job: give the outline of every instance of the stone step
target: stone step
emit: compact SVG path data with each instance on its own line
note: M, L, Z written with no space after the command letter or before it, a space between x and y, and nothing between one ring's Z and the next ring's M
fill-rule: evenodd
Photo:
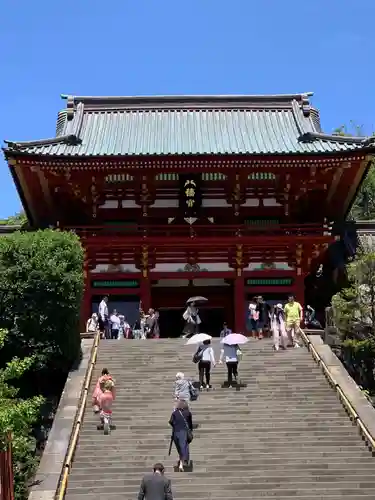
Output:
M280 474L276 476L269 475L267 476L254 475L250 476L238 474L236 475L228 475L226 474L221 477L213 477L206 474L197 475L194 470L194 478L201 478L204 487L211 490L217 486L224 487L232 485L234 488L257 489L266 483L270 489L284 487L289 487L291 482L295 488L308 485L315 486L324 486L333 479L346 484L351 487L362 484L367 488L375 488L375 478L370 482L367 474L361 475L359 470L357 474L319 475L313 475L306 473L304 475L292 474ZM103 490L107 488L123 488L124 493L128 490L135 491L139 485L140 481L139 477L125 475L109 477L96 477L92 475L91 477L72 478L69 482L71 487L75 489L88 488L99 488ZM185 474L177 473L175 479L178 483L180 490L196 489L192 480L192 474L188 473ZM250 483L251 487L249 487L249 478L251 478Z
M263 389L261 397L258 390L251 393L248 385L245 387L240 387L239 391L228 389L230 388L214 387L211 389L202 389L199 393L199 399L194 404L199 406L200 403L205 402L209 399L218 404L235 402L241 404L245 398L248 404L250 399L253 401L273 401L276 396L281 404L287 404L287 402L293 400L297 402L311 401L334 402L338 399L336 394L327 389L320 388L315 390L309 390L308 394L303 394L301 390L280 392L271 389L269 390ZM144 403L147 396L150 398L155 395L155 388L150 387L148 391L144 391L143 396L141 396L138 388L134 391L124 389L119 386L116 397L117 401L121 399L129 400L129 404ZM173 387L171 383L170 397L173 393Z
M266 444L274 446L285 446L289 444L293 447L312 447L324 445L330 447L340 444L342 446L362 446L362 442L356 433L348 435L344 433L332 436L328 434L321 436L310 435L309 433L298 436L290 437L281 435L276 439L271 440L268 436L253 436L250 434L245 436L241 439L236 434L222 435L214 437L211 435L205 435L196 431L193 446L198 449L202 448L207 449L207 446L214 448L219 444L223 447L228 446L232 443L238 447L245 446L258 446ZM96 437L95 443L85 442L80 442L80 446L92 446L98 444L109 447L126 444L135 446L143 446L143 444L149 444L149 446L158 445L168 440L172 432L166 432L158 437L152 434L145 436L140 436L131 438L129 434L115 434L114 429L110 436L105 436L101 431L93 435ZM327 438L330 438L330 442L327 442ZM345 439L344 443L341 439Z
M294 470L313 470L314 466L324 467L328 470L331 465L342 466L343 471L347 464L355 462L354 470L359 472L366 469L370 475L370 471L374 466L374 460L369 454L363 455L356 454L354 458L350 453L338 453L327 456L312 454L308 454L292 456L277 454L274 459L269 455L265 458L263 453L259 460L248 454L245 459L238 459L235 455L225 458L216 456L208 461L204 457L198 456L193 460L194 464L194 470L209 470L221 476L219 472L224 468L227 470L243 470L247 468L257 471L261 468L268 470L282 468ZM173 467L176 463L176 456L167 457L158 455L157 457L148 456L144 458L140 454L136 459L132 459L127 462L122 460L120 456L114 454L111 464L107 460L103 460L99 457L93 463L93 456L86 455L75 461L71 478L85 470L86 474L97 474L99 468L107 469L113 467L118 468L121 463L123 474L129 469L136 467L142 469L141 474L143 474L151 469L153 463L162 460L169 476L173 473Z
M247 477L265 477L280 478L297 476L300 477L331 477L345 479L354 475L357 477L362 475L366 478L369 471L373 471L374 465L371 461L362 463L357 462L348 464L343 462L331 464L331 468L327 469L327 464L302 464L305 468L298 470L295 469L295 463L288 466L281 464L273 465L273 470L265 469L256 464L249 467L247 463L243 463L242 466L238 465L231 471L226 465L216 465L213 467L211 463L198 466L196 461L194 461L194 477L201 478L216 477L218 472L228 478L237 477L242 477L245 472ZM103 463L100 467L100 478L123 476L127 478L135 477L139 483L139 479L145 472L143 465L138 467L134 466L120 467L113 465ZM88 481L92 479L97 480L98 476L97 471L93 470L88 473L85 468L76 466L75 469L74 481ZM191 474L186 474L187 480L191 481ZM174 473L169 473L168 477L174 477ZM79 471L80 467L82 470L81 474ZM95 466L94 461L91 465Z
M256 429L245 435L241 429L232 429L228 427L225 432L220 437L220 442L231 441L236 438L241 442L245 439L250 438L250 440L265 440L269 441L276 438L290 441L299 440L311 437L317 440L322 439L326 439L328 435L331 439L352 438L358 441L359 431L355 426L342 428L338 426L337 428L329 429L322 431L318 426L316 431L307 428L303 431L295 429L291 430L286 427L285 430L278 429L267 430L267 435L260 429ZM201 443L204 438L212 440L217 436L217 429L214 427L208 430L205 426L203 429L197 429L194 433ZM134 441L138 442L139 438L134 429L130 429L122 428L120 432L116 436L116 440L122 438L130 442ZM164 438L170 434L163 425L159 432L154 432L147 436L147 441L151 443L156 440ZM98 442L108 439L108 437L91 429L83 428L80 434L81 438L87 436L95 435ZM120 431L118 425L116 431ZM144 427L145 430L151 427Z
M324 418L344 417L344 410L338 409L335 411L331 408L316 408L312 407L310 411L302 409L294 409L292 408L283 410L278 419L286 421L290 418L299 418L303 419ZM256 420L256 421L265 423L273 418L278 409L265 408L263 412L260 408L235 410L235 414L238 419L246 420L249 422ZM120 419L122 415L127 412L131 414L131 416L124 417L123 420L128 419L141 419L145 417L145 412L138 408L132 408L125 405L113 406L113 419ZM212 421L219 421L233 415L233 410L219 408L219 409L212 408L215 412ZM211 419L209 415L211 407L207 409L207 413L202 409L197 409L193 410L193 420L206 421ZM170 403L170 412L159 415L155 417L155 421L163 419L168 421L172 410L173 402ZM160 411L164 412L169 402L163 407L153 409L154 412ZM99 420L93 416L93 420Z
M284 443L276 444L257 443L244 443L240 446L236 446L236 452L240 458L247 458L246 454L254 455L256 453L271 451L276 453L280 451L289 452L289 456L295 456L299 454L314 452L315 449L321 452L356 452L362 449L361 444L347 444L343 445L335 444L329 445L325 443L312 443L304 445L292 445L288 448ZM154 455L165 455L170 442L166 441L153 445L152 449L145 443L132 447L126 448L127 453L135 453L146 456L150 451ZM221 455L224 453L228 456L227 448L219 443L205 448L204 453L202 448L199 449L199 458L212 457L216 454ZM125 440L123 446L120 442L117 449L114 445L110 446L100 443L101 450L110 456L115 456L124 452L125 446ZM84 444L79 446L80 456L91 453L95 453L95 446L92 446ZM191 453L192 457L197 456L198 452L192 448ZM128 459L124 458L124 461Z
M168 422L173 406L173 385L176 372L181 371L197 380L197 368L191 361L194 348L185 347L183 339L168 341L107 341L101 343L90 391L92 391L103 366L107 367L116 379L117 395L114 405L114 423L116 427L108 437L97 431L98 416L87 408L69 481L66 500L132 500L137 496L141 477L158 461L162 461L171 480L175 498L179 500L216 499L260 500L265 498L303 500L357 500L373 497L375 490L375 477L373 473L375 461L335 394L305 348L273 353L271 340L251 341L243 348L244 357L240 365L240 379L248 384L239 390L220 387L226 377L226 366L218 366L212 370L213 391L202 391L198 400L191 403L194 421L199 424L191 449L194 471L181 474L173 470L177 458L175 448L168 457L170 434ZM220 352L220 345L214 340L215 355Z
M332 408L332 404L338 402L338 398L329 395L320 397L316 396L310 399L303 398L301 394L299 397L291 397L287 400L279 399L276 401L266 397L262 399L259 395L255 398L248 398L248 393L243 393L243 398L240 399L239 395L234 395L230 398L225 398L225 394L219 399L214 400L203 393L201 401L193 402L192 408L196 411L205 408L209 409L209 407L219 408L222 407L227 408L229 404L225 406L221 403L225 402L229 403L232 402L236 404L236 408L242 409L252 407L273 408L276 406L283 408L290 408L290 401L298 405L298 409L304 409L308 410L312 407L317 406L325 408ZM134 398L128 397L123 392L116 395L115 405L126 405L130 407L146 409L152 406L156 406L161 404L161 402L154 402L139 398ZM170 401L173 402L173 396Z
M256 460L257 455L259 460L268 460L274 457L275 459L279 458L286 461L304 460L310 458L315 460L326 459L329 461L345 456L348 458L364 458L370 454L365 450L349 448L350 449L322 449L318 448L314 450L303 450L295 452L291 450L280 449L273 452L257 450L256 454L251 451L241 451L226 449L221 451L225 453L224 457L221 452L218 454L216 450L212 453L207 452L196 454L195 459L192 453L193 460L197 459L201 460L205 463L217 460L217 462L231 464L234 459L242 461L247 461ZM145 463L149 468L154 463L168 459L167 454L167 447L161 452L156 452L152 450L148 453L137 452L136 459ZM128 455L124 449L118 449L107 452L108 459L119 461L124 464L133 463L135 458ZM93 454L92 451L78 449L78 453L76 454L75 461L83 461L92 458ZM171 453L176 453L173 449Z
M288 471L289 469L296 474L300 472L320 472L325 473L329 471L342 471L347 470L351 473L357 470L360 472L366 470L373 471L375 463L375 458L367 454L353 458L351 455L343 454L335 457L328 463L312 457L302 459L298 458L275 458L271 457L257 460L253 457L245 462L241 460L234 458L230 460L230 464L235 471L246 470L252 471L255 474L268 474L272 475L278 471ZM113 474L121 473L122 474L145 473L145 462L142 460L134 461L126 466L121 462L110 463L104 458L90 456L85 460L74 462L74 469L75 477L80 474L89 475L97 475L97 467L105 473L113 470ZM223 459L207 462L198 457L194 459L194 472L202 472L212 475L224 472L231 472ZM270 466L270 468L265 468L265 466Z
M294 495L292 500L369 500L373 500L373 494L363 494L359 493L346 495L344 496L340 494L338 496L335 492L327 494L326 493L320 494L299 494L298 496ZM121 494L115 493L93 494L89 493L83 494L73 494L75 493L66 495L65 500L134 500L134 495L128 496ZM234 499L243 500L248 500L250 496L245 492L240 492L240 494L236 496L228 495L224 497L228 500ZM197 500L197 496L188 496L179 494L177 499L190 500ZM290 494L284 495L285 494L280 495L272 497L281 500L290 500L291 498ZM251 500L263 500L264 495L255 496L251 494ZM213 498L206 495L205 498Z
M249 414L246 418L242 418L242 425L246 422L245 426L256 428L261 426L265 430L278 428L280 426L288 426L291 428L306 428L322 421L322 414L316 413L310 416L300 415L288 415L288 418L278 416ZM115 412L113 420L117 430L122 428L137 427L139 420L142 420L142 415L135 417L121 416L121 412L117 411L117 420ZM214 425L219 425L222 421L218 415L213 419L202 414L198 419L195 415L194 420L200 427ZM163 426L168 429L169 414L162 415L150 422L148 427L149 431L154 429L158 429ZM99 418L94 418L90 416L85 419L83 426L84 430L88 425L95 433ZM325 414L324 417L336 420L335 425L338 426L341 419L349 418L344 414ZM132 410L124 409L123 411L128 413ZM227 429L227 425L223 429Z
M274 497L279 498L279 495L294 497L302 494L313 496L333 494L340 495L355 495L360 491L369 495L375 495L375 481L363 483L354 481L333 482L327 481L318 484L312 481L306 481L299 483L284 484L270 481L263 482L249 482L241 484L220 484L218 488L211 488L210 485L198 484L194 481L192 476L190 484L184 484L178 491L178 499L182 498L198 496L205 498L227 498L229 494L231 499L235 499L242 494L247 493L248 497L253 498L253 496ZM130 498L136 494L136 488L132 485L127 487L125 480L118 484L109 484L104 486L76 487L71 488L71 492L78 494L93 493L98 495L103 494L114 493L123 494L126 499L127 494Z
M277 439L277 444L264 438L258 438L235 441L229 437L226 439L217 438L216 442L209 438L203 439L199 437L199 444L193 447L192 450L196 449L199 450L203 449L207 452L212 452L217 449L221 450L232 445L236 446L237 451L252 449L256 450L265 448L275 450L284 447L288 449L294 449L295 452L303 450L307 448L312 449L323 446L327 449L337 448L341 449L351 447L358 448L363 446L356 436L351 436L347 438L343 435L336 438L329 438L335 440L335 443L327 443L329 436L322 438L308 438L306 435L303 439L303 444L301 444L301 439ZM165 446L169 446L169 435L165 435L158 439L148 439L147 436L141 440L137 439L130 440L127 436L118 437L115 441L110 444L103 439L98 438L94 445L87 443L80 443L80 450L94 449L94 446L100 446L104 449L115 447L124 447L129 452L133 450L140 451L152 447L153 450L163 449ZM346 445L339 445L340 442Z

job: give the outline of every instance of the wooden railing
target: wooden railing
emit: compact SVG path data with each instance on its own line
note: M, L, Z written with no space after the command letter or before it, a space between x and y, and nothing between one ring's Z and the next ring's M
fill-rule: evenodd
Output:
M209 236L216 237L267 236L321 236L330 234L330 228L322 224L306 224L298 226L293 224L285 224L261 226L243 225L222 225L212 224L201 225L197 224L175 225L171 224L169 225L117 225L112 227L104 226L68 226L61 229L74 231L81 237L112 235L110 236L144 236L195 237L205 237Z
M68 484L69 477L72 466L82 424L87 402L89 398L89 389L93 374L94 369L96 362L100 338L100 334L97 333L92 347L89 364L86 372L83 389L74 427L65 459L64 466L60 478L58 489L55 496L56 500L64 500Z
M350 400L353 396L353 390L345 391L345 388L340 386L340 383L336 380L335 375L327 364L326 364L309 338L301 329L300 334L303 341L315 361L321 368L330 385L335 389L341 402L353 423L357 425L362 436L367 445L371 450L374 455L375 449L375 437L362 419L358 412L362 408L360 404L358 407L358 411L354 406ZM356 401L356 396L354 393L354 401ZM358 392L361 389L357 386ZM349 375L346 372L345 375Z

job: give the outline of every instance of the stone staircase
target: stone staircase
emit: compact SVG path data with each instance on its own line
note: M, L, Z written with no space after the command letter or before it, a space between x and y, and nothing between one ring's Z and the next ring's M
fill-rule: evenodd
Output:
M196 367L191 361L194 348L183 346L184 340L101 341L92 387L96 381L102 368L107 367L116 378L117 398L114 408L114 423L116 427L108 437L96 429L97 419L87 408L65 500L136 500L141 479L158 460L165 464L167 476L171 478L174 498L183 500L210 499L240 500L270 497L277 499L331 500L366 499L375 498L375 460L369 452L319 368L305 348L287 350L274 353L269 340L251 341L243 348L244 356L240 366L240 377L248 386L240 390L220 388L226 373L225 365L217 365L213 372L214 390L202 393L197 401L192 403L194 420L199 425L191 449L193 472L173 472L177 457L175 451L168 457L170 430L167 423L172 409L172 385L177 371L183 371L186 375L195 376ZM214 346L218 357L220 347L216 340Z

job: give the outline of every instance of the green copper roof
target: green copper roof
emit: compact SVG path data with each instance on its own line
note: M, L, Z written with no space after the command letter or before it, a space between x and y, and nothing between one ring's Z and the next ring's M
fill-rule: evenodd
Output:
M249 96L177 96L151 97L73 97L63 96L67 104L65 109L59 113L55 138L30 142L7 142L6 154L17 153L53 156L115 156L166 155L209 155L238 154L245 155L334 153L369 148L370 138L352 138L328 135L321 132L319 114L309 103L309 93L295 95Z

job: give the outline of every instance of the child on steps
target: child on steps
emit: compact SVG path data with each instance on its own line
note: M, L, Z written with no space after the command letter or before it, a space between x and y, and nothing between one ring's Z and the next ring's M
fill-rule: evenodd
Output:
M109 379L104 382L103 391L99 398L100 416L101 426L104 430L104 434L109 434L111 426L112 420L112 407L114 399L113 392L114 388L114 384L113 380Z
M92 400L93 409L94 413L98 413L100 410L99 399L102 394L104 390L104 385L107 380L111 380L114 382L113 378L109 373L108 369L107 368L103 368L101 375L98 380L93 393ZM115 399L115 395L114 386L112 391L113 397Z

